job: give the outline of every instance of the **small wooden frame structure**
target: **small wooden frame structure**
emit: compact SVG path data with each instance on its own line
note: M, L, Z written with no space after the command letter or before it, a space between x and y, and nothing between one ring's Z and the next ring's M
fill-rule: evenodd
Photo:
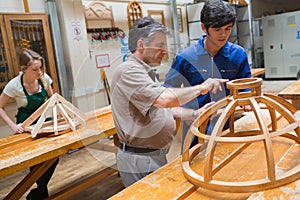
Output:
M148 16L152 18L158 22L165 26L164 11L162 10L148 10L147 13L148 11Z
M85 125L86 116L76 107L61 96L59 94L55 93L37 110L21 124L25 131L31 132L32 137L34 138L40 133L52 133L54 132L57 136L59 131L62 131L70 128L73 132L79 124ZM52 118L52 121L46 121L47 118ZM37 121L34 125L33 123L37 120Z
M97 21L98 23L98 27L102 26L101 25L101 20L103 23L103 20L110 21L110 27L115 27L114 16L113 18L112 6L108 7L103 3L100 1L95 1L88 5L89 6L85 8L84 16L85 14L86 25L88 29L91 28L95 28L90 26L89 22L93 21Z
M136 22L138 18L142 18L143 16L142 9L140 5L136 0L132 0L132 1L128 3L127 10L128 24L128 28L131 29L132 25L134 25Z
M261 94L262 79L258 78L248 78L235 80L227 83L227 87L231 90L231 97L227 97L219 101L200 115L193 123L186 136L182 158L182 166L184 175L192 184L211 190L236 193L245 192L255 192L277 187L290 183L300 178L300 165L287 166L286 170L278 169L278 165L285 159L288 159L289 153L293 151L296 146L300 144L300 135L299 120L295 115L297 110L292 104L280 97L269 94ZM242 176L235 177L227 176L226 180L218 178L222 170L233 165L236 157L240 159L244 157L254 159L246 153L247 149L251 145L263 145L265 152L260 155L265 158L265 169L256 169L256 172L264 172L262 177L261 175L253 176L251 180L244 180ZM257 122L257 128L246 130L236 130L234 124L234 113L241 110L245 105L250 105ZM273 148L272 140L276 137L283 137L294 142L294 145L284 153L283 151L284 158L277 160L273 153ZM215 158L215 155L221 145L224 149L225 144L233 150L232 145L236 146L233 151L225 152L222 158ZM217 118L210 135L207 135L207 126L213 117ZM277 125L278 118L286 120L289 125L280 129ZM263 110L269 114L271 121L270 126L265 122L262 113ZM195 147L189 148L194 136L199 137L199 142ZM236 166L236 170L241 170L241 174L248 173L247 166ZM229 122L229 129L223 130L227 121ZM250 92L241 92L247 88L251 88ZM251 165L251 160L248 160L247 164ZM215 117L216 113L220 113L219 116Z

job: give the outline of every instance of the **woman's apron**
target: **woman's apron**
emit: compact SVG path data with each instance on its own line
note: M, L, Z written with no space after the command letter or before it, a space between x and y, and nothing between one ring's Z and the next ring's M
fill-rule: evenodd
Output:
M40 79L38 81L39 85L41 85L41 92L39 92L35 94L29 95L25 88L23 84L23 73L21 76L21 84L23 88L23 90L26 96L28 104L25 106L18 108L18 112L16 116L17 120L17 124L23 122L39 108L45 102L48 95ZM58 157L56 160L43 174L36 182L38 187L35 189L31 190L30 194L32 199L43 199L48 197L48 192L47 185L50 180L59 161ZM36 165L30 167L30 172L34 169ZM37 119L36 121L33 123L36 123Z
M32 114L45 102L48 95L40 79L38 81L39 85L41 85L42 91L31 95L29 95L25 88L23 84L23 73L21 76L21 84L23 88L23 90L26 96L28 104L25 106L20 107L18 108L18 112L16 116L17 122L17 124L24 122L28 117Z

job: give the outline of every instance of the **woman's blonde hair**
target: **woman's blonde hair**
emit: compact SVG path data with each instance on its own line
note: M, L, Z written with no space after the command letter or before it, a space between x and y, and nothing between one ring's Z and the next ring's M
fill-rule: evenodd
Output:
M19 64L22 71L28 67L29 65L30 67L31 62L35 60L40 60L42 64L41 69L44 75L45 71L45 61L43 57L41 55L34 51L30 49L22 51L19 57ZM47 84L42 75L40 78L45 88L47 87Z

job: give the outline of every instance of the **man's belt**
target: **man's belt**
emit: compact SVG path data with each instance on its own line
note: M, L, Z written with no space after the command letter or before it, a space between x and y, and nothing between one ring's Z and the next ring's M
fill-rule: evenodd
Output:
M128 146L127 144L120 142L119 145L119 147L121 150L133 153L148 153L160 150L161 149L158 149L144 148L138 147Z

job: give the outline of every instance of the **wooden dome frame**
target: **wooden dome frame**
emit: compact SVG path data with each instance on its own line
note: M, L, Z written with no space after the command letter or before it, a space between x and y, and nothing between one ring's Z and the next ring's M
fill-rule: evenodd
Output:
M262 79L258 78L248 78L244 79L240 79L228 82L227 86L230 90L232 96L223 99L217 102L211 107L204 112L194 121L189 130L186 137L182 157L182 166L185 177L192 183L197 186L216 191L237 193L244 192L256 192L281 186L294 181L300 178L300 166L298 165L278 175L272 147L272 139L276 137L284 137L294 141L296 144L300 144L300 133L299 122L296 118L295 114L297 110L291 103L280 97L270 94L261 94ZM267 168L265 178L245 181L235 180L232 181L215 179L216 173L222 173L222 169L226 167L233 159L240 155L248 146L256 142L262 142L264 146ZM242 106L250 105L256 119L259 128L255 130L236 131L234 125L234 113L241 110ZM214 158L217 146L222 143L233 144L242 144L232 152L223 160L214 167ZM222 111L210 135L205 134L207 125L211 117L221 109ZM197 173L191 166L193 161L198 154L201 159L201 165L203 162L203 171ZM279 130L277 126L278 112L280 117L286 119L289 125ZM264 121L261 112L263 109L267 109L272 123L268 126ZM200 139L197 145L191 148L190 145L195 135ZM223 131L224 126L229 119L229 130ZM250 88L251 92L240 92L242 89Z

